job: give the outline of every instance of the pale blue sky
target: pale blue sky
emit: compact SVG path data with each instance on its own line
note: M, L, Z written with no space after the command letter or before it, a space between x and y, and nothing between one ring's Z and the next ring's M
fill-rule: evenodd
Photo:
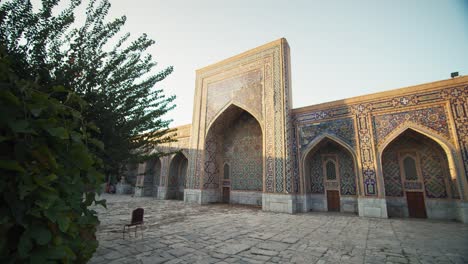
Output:
M468 75L468 1L455 0L355 1L320 1L234 0L230 1L210 0L185 1L175 0L113 0L110 16L128 15L125 31L131 32L134 37L145 32L157 43L150 51L159 63L158 69L172 64L176 70L159 86L164 88L167 94L176 94L177 108L166 116L174 119L173 126L191 123L195 82L195 70L282 37L287 39L291 48L293 104L294 108L397 88L450 78L450 72L459 71L461 75Z

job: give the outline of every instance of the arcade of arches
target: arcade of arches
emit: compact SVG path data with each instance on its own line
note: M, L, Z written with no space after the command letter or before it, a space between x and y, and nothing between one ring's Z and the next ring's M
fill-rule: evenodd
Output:
M162 199L182 199L188 203L206 204L219 202L256 205L267 211L291 213L317 211L341 211L372 217L412 217L438 219L454 219L468 223L468 77L461 77L332 102L292 109L289 47L287 41L283 38L198 70L196 76L193 124L177 127L177 141L156 147L154 152L178 152L143 164L130 166L125 178L118 186L118 192L133 192L137 195L152 196Z

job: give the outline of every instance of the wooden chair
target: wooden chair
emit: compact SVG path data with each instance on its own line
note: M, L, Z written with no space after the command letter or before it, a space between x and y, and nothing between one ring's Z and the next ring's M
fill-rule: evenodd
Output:
M123 228L123 239L125 239L125 235L126 227L129 233L130 227L134 226L135 228L135 237L136 237L138 226L140 226L140 230L142 231L142 227L144 223L143 217L144 215L144 209L142 208L138 208L134 210L133 210L132 214L131 223L129 224L125 224Z

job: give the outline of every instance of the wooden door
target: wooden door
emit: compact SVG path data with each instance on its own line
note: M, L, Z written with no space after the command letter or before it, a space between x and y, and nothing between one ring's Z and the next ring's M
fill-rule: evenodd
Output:
M335 190L327 190L327 199L328 211L335 211L339 212L340 210L340 200L339 191Z
M230 188L228 187L223 187L223 202L225 203L229 203L230 201Z
M407 202L410 217L419 218L427 218L424 200L424 193L422 192L406 192Z

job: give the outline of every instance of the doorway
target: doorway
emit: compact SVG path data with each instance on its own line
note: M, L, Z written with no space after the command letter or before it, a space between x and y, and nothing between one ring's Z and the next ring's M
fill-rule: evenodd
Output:
M223 192L222 199L223 203L230 203L230 188L228 187L223 187L223 190L222 194Z
M340 200L339 191L335 190L327 190L327 201L328 211L339 212L340 210Z
M424 199L424 195L423 192L406 192L407 203L409 214L410 217L419 218L427 218Z

